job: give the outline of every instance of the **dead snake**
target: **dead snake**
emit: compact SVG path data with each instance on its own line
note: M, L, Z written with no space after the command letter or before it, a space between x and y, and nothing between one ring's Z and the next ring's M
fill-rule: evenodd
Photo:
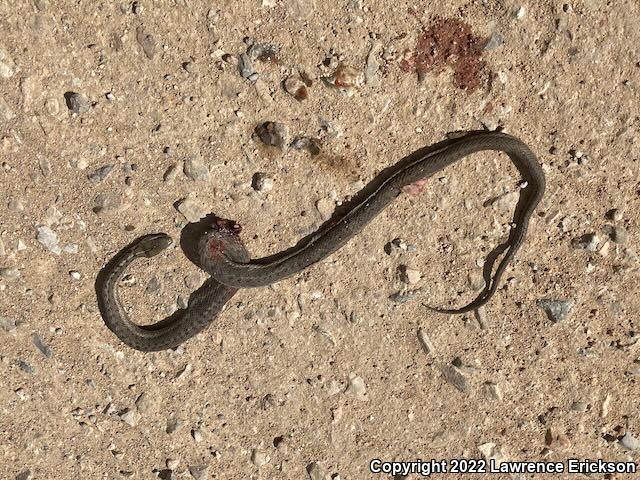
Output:
M425 306L431 310L443 313L463 313L476 309L488 302L495 292L502 274L524 240L530 217L543 196L545 185L544 173L534 154L522 141L505 133L478 131L420 149L384 171L348 203L344 212L335 215L316 232L294 246L278 254L260 259L250 260L250 256L239 236L240 226L233 221L217 218L206 229L198 242L198 252L202 266L211 276L199 289L190 295L188 307L152 325L139 325L131 321L117 294L117 284L135 258L154 256L172 244L171 238L163 233L142 236L116 254L97 275L96 288L99 308L106 325L119 339L132 348L143 351L157 351L175 347L197 334L211 323L239 288L266 286L291 276L318 262L338 250L359 232L401 193L403 187L428 177L472 153L489 150L504 152L508 155L525 180L515 209L512 226L507 240L490 253L484 266L485 287L478 297L466 306L456 309L442 309ZM493 275L493 266L498 257L504 255Z

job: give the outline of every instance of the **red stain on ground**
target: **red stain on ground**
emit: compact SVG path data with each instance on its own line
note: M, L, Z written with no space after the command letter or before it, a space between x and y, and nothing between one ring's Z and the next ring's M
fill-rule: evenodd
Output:
M486 63L481 57L482 51L487 40L474 34L469 25L457 19L438 17L420 36L413 52L408 52L400 63L401 69L406 72L416 72L421 79L429 72L440 73L448 66L454 71L454 85L459 88L471 91L480 86Z

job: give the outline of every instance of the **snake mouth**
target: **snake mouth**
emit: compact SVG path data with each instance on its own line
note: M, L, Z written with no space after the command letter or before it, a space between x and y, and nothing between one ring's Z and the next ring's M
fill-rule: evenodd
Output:
M241 233L242 227L238 223L233 220L217 217L213 217L210 227L211 229L221 233L231 234L237 236Z

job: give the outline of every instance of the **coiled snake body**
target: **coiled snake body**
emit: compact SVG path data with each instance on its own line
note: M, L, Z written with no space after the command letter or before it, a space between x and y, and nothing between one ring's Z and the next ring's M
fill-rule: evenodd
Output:
M476 309L488 302L495 292L502 274L524 240L530 217L543 196L545 185L544 173L533 152L520 140L504 133L480 131L423 148L411 154L383 172L349 202L348 209L327 222L316 232L303 241L279 254L261 259L250 260L250 256L239 237L240 227L233 221L216 218L204 232L199 240L198 249L201 265L212 276L199 289L191 294L188 307L153 325L138 325L130 320L117 295L117 284L135 258L155 256L172 243L171 237L163 233L142 236L116 254L99 273L96 283L96 289L100 311L107 327L126 344L135 349L145 351L157 351L175 347L197 334L213 321L238 289L265 286L291 276L327 257L339 249L358 233L401 193L403 187L428 177L472 153L489 150L505 152L519 171L526 183L520 191L520 198L514 212L513 223L507 240L490 253L484 266L485 288L475 300L460 309L426 308L443 313L462 313ZM504 253L496 271L492 273L495 260Z

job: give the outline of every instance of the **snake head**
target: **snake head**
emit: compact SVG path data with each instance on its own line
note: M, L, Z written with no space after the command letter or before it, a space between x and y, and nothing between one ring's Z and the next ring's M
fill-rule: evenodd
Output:
M148 258L152 257L160 253L167 248L172 245L173 241L166 233L159 233L157 234L150 234L138 239L138 243L136 247L136 251L139 252L138 255L142 255Z

